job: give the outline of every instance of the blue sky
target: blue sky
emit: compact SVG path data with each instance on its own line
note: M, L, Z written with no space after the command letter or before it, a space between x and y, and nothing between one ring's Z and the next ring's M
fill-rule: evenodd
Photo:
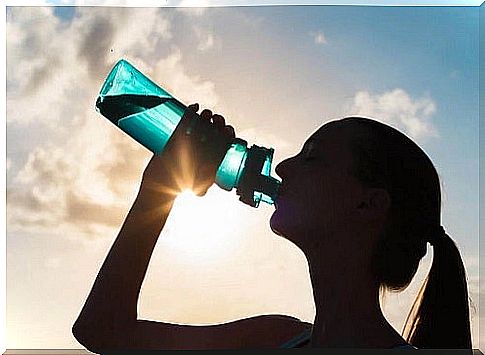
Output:
M7 348L77 348L69 329L130 204L149 154L124 136L94 111L95 97L109 69L121 56L128 59L185 103L196 102L223 114L241 136L252 143L275 147L275 163L298 151L306 138L324 122L350 114L367 115L391 124L412 137L430 155L443 181L443 224L461 248L467 267L472 300L478 303L478 91L478 7L261 6L185 10L168 9L150 10L95 8L15 8L7 10L7 331ZM214 188L198 202L181 200L153 260L143 293L142 314L155 319L189 322L218 322L247 315L274 312L291 314L311 322L314 311L305 259L295 246L272 235L267 222L273 210L268 205L257 210L247 209L233 195ZM177 216L191 205L226 213L235 230L209 217L199 227L201 235L183 245L175 242L186 230L178 229ZM400 296L390 297L386 313L398 331L432 259L428 254L413 284ZM167 293L160 286L160 280L181 277L183 281ZM202 299L180 301L188 286ZM192 249L199 239L214 247L212 251ZM63 298L54 281L59 279L69 291ZM473 318L475 343L478 347L478 313ZM61 305L57 311L41 318L53 303ZM240 285L230 279L235 272L242 276ZM224 296L217 291L220 284L226 285ZM246 285L253 285L251 293L242 292ZM194 317L194 309L208 310ZM219 309L211 308L213 304L228 305ZM31 340L22 336L29 329Z

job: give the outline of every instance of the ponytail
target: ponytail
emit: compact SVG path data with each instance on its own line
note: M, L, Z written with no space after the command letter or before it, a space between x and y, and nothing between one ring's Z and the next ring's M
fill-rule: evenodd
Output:
M335 122L351 130L350 145L353 157L352 174L366 187L387 189L391 199L391 206L386 225L376 245L372 262L373 273L383 290L400 291L407 287L416 273L420 261L427 251L426 245L428 241L433 247L434 256L431 269L415 300L404 326L403 335L407 342L419 348L430 348L471 349L471 340L468 296L465 269L457 246L440 225L441 207L441 196L439 176L430 159L422 149L408 137L394 128L374 120L360 117L348 117Z
M419 292L408 316L404 327L403 336L407 342L419 348L448 349L472 349L471 340L468 295L465 269L458 249L453 240L446 233L441 226L438 231L434 232L429 242L433 247L433 261L430 271Z

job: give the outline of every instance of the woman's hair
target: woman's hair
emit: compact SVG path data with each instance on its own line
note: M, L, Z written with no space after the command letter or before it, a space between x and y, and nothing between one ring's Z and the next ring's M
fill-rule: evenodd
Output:
M461 257L456 245L441 227L441 195L438 175L430 159L417 144L396 129L373 120L359 117L348 117L336 122L342 127L351 130L350 143L354 159L352 173L368 187L377 187L386 189L391 199L390 214L373 255L372 268L377 281L383 290L400 291L408 286L416 272L420 261L427 251L427 242L433 242L433 260L431 269L418 294L409 314L402 334L409 343L419 348L471 348L468 295L465 271Z

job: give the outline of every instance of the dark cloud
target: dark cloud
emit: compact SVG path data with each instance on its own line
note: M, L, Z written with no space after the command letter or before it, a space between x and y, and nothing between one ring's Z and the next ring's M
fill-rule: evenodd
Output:
M96 78L100 75L106 73L109 69L106 63L106 59L115 35L116 28L112 19L104 16L96 16L88 25L89 27L80 42L78 52L79 57L87 62L89 73L92 78Z
M120 226L123 221L125 211L117 206L106 206L90 201L79 196L74 191L68 191L66 198L66 221L72 224L80 226L87 224L99 224L114 227Z
M23 40L20 44L20 48L24 48L23 53L23 60L29 60L34 59L45 53L41 52L46 49L43 45L44 40L40 33L33 31L35 32L30 32L25 36Z
M116 161L99 165L98 170L108 178L110 182L109 186L113 193L120 197L126 194L126 184L130 183L134 184L139 183L142 175L143 165L145 160L151 153L145 148L140 145L132 145L128 143L132 138L127 136L120 130L113 125L113 129L118 131L118 134L114 134L111 148L115 153Z
M9 218L9 225L23 228L40 227L55 227L61 225L70 226L82 231L91 226L101 225L113 228L122 224L124 209L118 205L105 205L84 197L78 191L77 179L78 167L75 157L46 149L37 149L30 154L28 161L22 170L17 174L15 186L7 189L7 214ZM119 155L128 159L115 162L112 167L109 163L103 164L103 169L112 174L108 177L118 195L123 195L126 191L126 187L123 183L127 177L135 175L136 166L135 160L140 164L139 150L123 149L120 142L118 142Z
M7 214L9 213L9 209L19 207L28 211L33 212L37 212L42 211L45 207L44 205L32 192L25 189L20 189L8 188L6 192Z
M60 61L59 57L60 53L52 48L53 40L49 34L50 29L45 13L42 9L39 11L34 8L27 8L23 11L16 9L11 16L8 17L6 30L7 36L7 68L17 67L23 64L31 66L31 72L27 81L23 94L29 95L33 93L44 83L48 82L52 75L60 66ZM28 24L23 32L23 36L19 36L16 32L16 25ZM7 82L12 83L16 74L7 70ZM29 16L25 16L28 12Z
M55 213L59 210L59 206L55 203L48 203L40 199L34 193L32 188L21 189L19 188L7 188L6 200L7 228L12 227L26 229L35 229L40 228L51 229L59 226L59 221L57 218L53 218Z
M32 180L37 184L45 186L57 186L69 183L73 179L72 166L67 157L53 152L53 147L46 147L46 149L37 149L32 152L25 167L23 172L20 173L20 178L27 181Z
M58 201L42 201L33 193L32 189L7 189L7 207L8 225L24 228L37 227L57 227L62 224L74 226L79 230L84 230L95 225L103 225L109 227L114 227L121 226L126 211L119 206L111 205L102 205L79 196L72 189L67 191L64 195L59 196ZM59 217L59 210L61 213Z
M36 92L41 86L49 81L60 66L60 62L59 58L55 55L48 55L47 59L43 65L39 67L34 69L30 77L24 94L30 95Z
M37 217L30 215L17 215L10 221L15 223L7 224L7 228L10 226L20 226L25 229L49 228L55 227L59 225L57 221L50 220L43 217Z

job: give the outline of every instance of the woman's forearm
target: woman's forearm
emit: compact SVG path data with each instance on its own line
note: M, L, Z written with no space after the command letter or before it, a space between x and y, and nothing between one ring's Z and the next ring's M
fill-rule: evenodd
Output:
M73 328L74 333L83 333L98 334L104 337L107 333L114 334L120 332L134 324L137 318L137 304L139 294L153 250L173 204L174 196L166 193L155 192L142 184L140 191L122 226L120 231L107 256L100 270L84 306Z
M116 346L123 343L130 332L131 327L137 327L137 306L139 294L153 250L171 209L177 192L185 188L191 188L202 196L214 182L219 160L204 156L198 153L207 140L220 149L222 159L230 143L235 139L234 129L226 125L222 116L214 117L208 109L197 115L198 105L190 105L184 115L184 123L195 121L212 127L188 135L181 122L166 147L161 155L154 155L145 169L140 190L128 215L100 270L83 308L73 327L73 334L83 344L91 344L93 348Z

